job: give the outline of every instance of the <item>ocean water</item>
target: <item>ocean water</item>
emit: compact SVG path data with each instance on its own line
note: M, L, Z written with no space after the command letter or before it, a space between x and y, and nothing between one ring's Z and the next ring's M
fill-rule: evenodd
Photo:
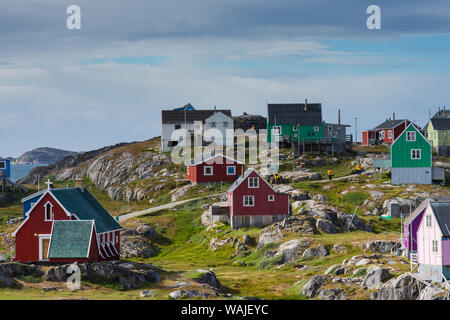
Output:
M17 180L22 178L28 175L29 172L34 168L38 166L43 166L43 165L23 164L11 164L11 176L10 180L14 182L18 181Z

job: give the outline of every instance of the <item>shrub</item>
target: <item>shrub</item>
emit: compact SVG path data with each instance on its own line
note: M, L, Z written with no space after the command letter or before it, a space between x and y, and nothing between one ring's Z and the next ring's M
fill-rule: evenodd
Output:
M358 205L362 205L367 198L368 198L368 194L367 194L363 192L350 192L346 194L341 198L342 203L343 202L349 204Z

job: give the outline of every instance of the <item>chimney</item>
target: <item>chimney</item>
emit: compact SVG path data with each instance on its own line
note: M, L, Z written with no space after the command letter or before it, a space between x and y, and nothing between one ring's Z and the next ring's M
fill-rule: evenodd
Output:
M76 187L77 187L81 189L83 192L84 190L84 180L81 178L77 178L74 180L75 186Z
M341 123L341 111L342 110L338 109L338 122L339 126Z
M438 108L438 115L442 114L441 113L441 110L439 106Z
M307 105L308 101L309 100L305 99L305 105L304 110L307 111Z
M395 112L393 112L393 122L395 122Z

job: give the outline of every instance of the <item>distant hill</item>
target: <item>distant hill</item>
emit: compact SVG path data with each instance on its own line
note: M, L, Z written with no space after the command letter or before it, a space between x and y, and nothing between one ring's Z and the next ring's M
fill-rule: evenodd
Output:
M31 151L26 152L18 158L14 160L14 164L52 164L60 161L65 158L69 156L73 156L78 154L78 152L69 151L52 148L44 147L40 147L42 148L37 148Z

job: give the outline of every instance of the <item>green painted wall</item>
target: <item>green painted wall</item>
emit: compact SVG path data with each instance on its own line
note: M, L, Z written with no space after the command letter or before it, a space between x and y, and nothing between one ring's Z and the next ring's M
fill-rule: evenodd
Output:
M431 159L431 146L425 138L414 126L410 125L398 138L391 147L392 165L393 168L398 168L427 167L431 167L432 164ZM411 149L421 149L421 159L411 159ZM408 131L416 131L416 141L407 141L406 139Z
M305 138L305 142L324 139L324 125L304 125L300 126L286 125L279 125L267 124L268 131L267 140L269 144L273 138L272 130L275 125L281 127L281 137L286 135L290 136L292 140L302 142ZM316 127L318 127L319 131L315 131ZM297 131L293 129L296 127Z

